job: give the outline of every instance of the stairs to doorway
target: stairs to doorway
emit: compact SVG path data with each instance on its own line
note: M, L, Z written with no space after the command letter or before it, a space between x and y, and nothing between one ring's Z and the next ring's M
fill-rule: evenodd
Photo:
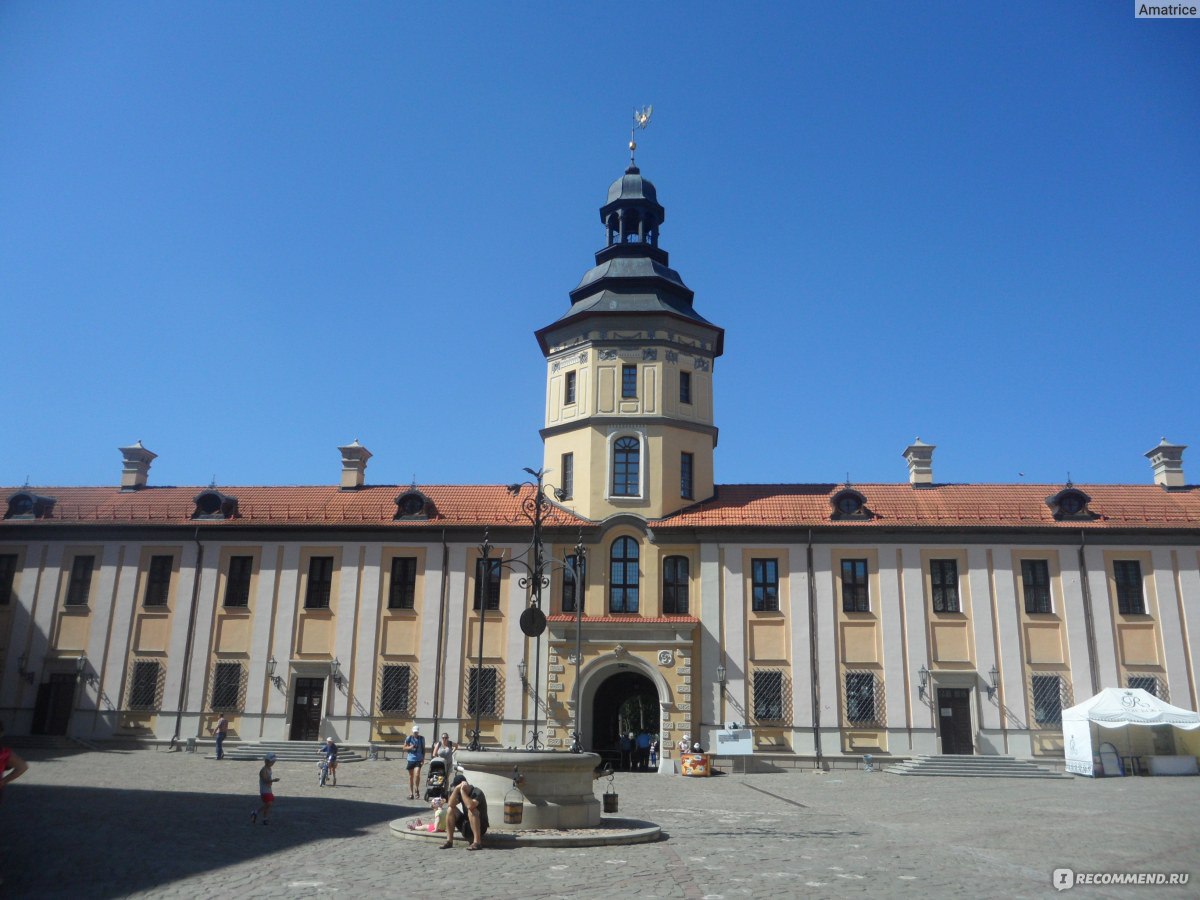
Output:
M1072 776L1057 773L1031 762L1003 756L932 755L914 757L907 761L883 767L884 772L900 775L1006 778L1045 778L1064 779Z
M278 761L317 763L319 759L317 751L322 742L314 741L266 741L231 745L227 744L224 753L225 758L236 760L254 760L261 761L267 753L275 753ZM358 762L364 761L365 757L356 751L339 745L338 764Z

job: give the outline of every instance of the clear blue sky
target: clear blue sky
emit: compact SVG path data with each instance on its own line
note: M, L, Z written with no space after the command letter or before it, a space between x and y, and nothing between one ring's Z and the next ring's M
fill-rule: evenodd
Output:
M375 453L367 480L379 483L505 483L541 460L545 367L532 332L558 317L604 239L597 211L625 164L633 108L655 105L637 157L668 212L661 239L704 315L726 329L726 354L716 364L717 482L904 481L903 447L916 435L937 445L937 480L1150 482L1145 452L1162 436L1194 447L1184 459L1189 481L1200 482L1200 21L1135 21L1130 3L512 4L7 2L0 5L0 286L4 333L0 484L117 484L121 445L140 439L158 454L152 484L326 484L339 479L338 445L358 438Z

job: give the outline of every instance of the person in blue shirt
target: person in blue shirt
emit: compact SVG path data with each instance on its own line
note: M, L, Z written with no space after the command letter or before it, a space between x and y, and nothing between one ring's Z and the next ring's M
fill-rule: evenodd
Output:
M414 725L411 733L404 743L403 748L407 753L407 769L409 777L410 787L409 799L414 799L418 796L420 783L420 776L425 754L425 740L419 731L419 726Z
M638 733L636 740L637 768L644 771L648 768L648 763L650 752L651 737L647 731L643 730Z
M328 766L328 770L329 782L332 786L336 786L336 777L338 748L332 736L328 736L325 743L318 752L325 756Z

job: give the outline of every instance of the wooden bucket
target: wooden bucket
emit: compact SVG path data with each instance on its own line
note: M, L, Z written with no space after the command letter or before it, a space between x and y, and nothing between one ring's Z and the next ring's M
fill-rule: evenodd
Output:
M521 824L523 820L523 801L520 799L509 799L507 796L503 804L503 820L505 824Z
M614 791L610 790L602 795L603 801L603 813L618 813L618 794Z

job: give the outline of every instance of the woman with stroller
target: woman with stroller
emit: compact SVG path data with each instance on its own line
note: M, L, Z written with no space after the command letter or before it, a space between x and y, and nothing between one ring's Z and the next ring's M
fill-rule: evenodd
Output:
M451 741L447 732L443 732L438 743L435 747L433 754L434 758L439 758L445 761L447 771L452 771L452 767L453 755L457 748L457 745Z

